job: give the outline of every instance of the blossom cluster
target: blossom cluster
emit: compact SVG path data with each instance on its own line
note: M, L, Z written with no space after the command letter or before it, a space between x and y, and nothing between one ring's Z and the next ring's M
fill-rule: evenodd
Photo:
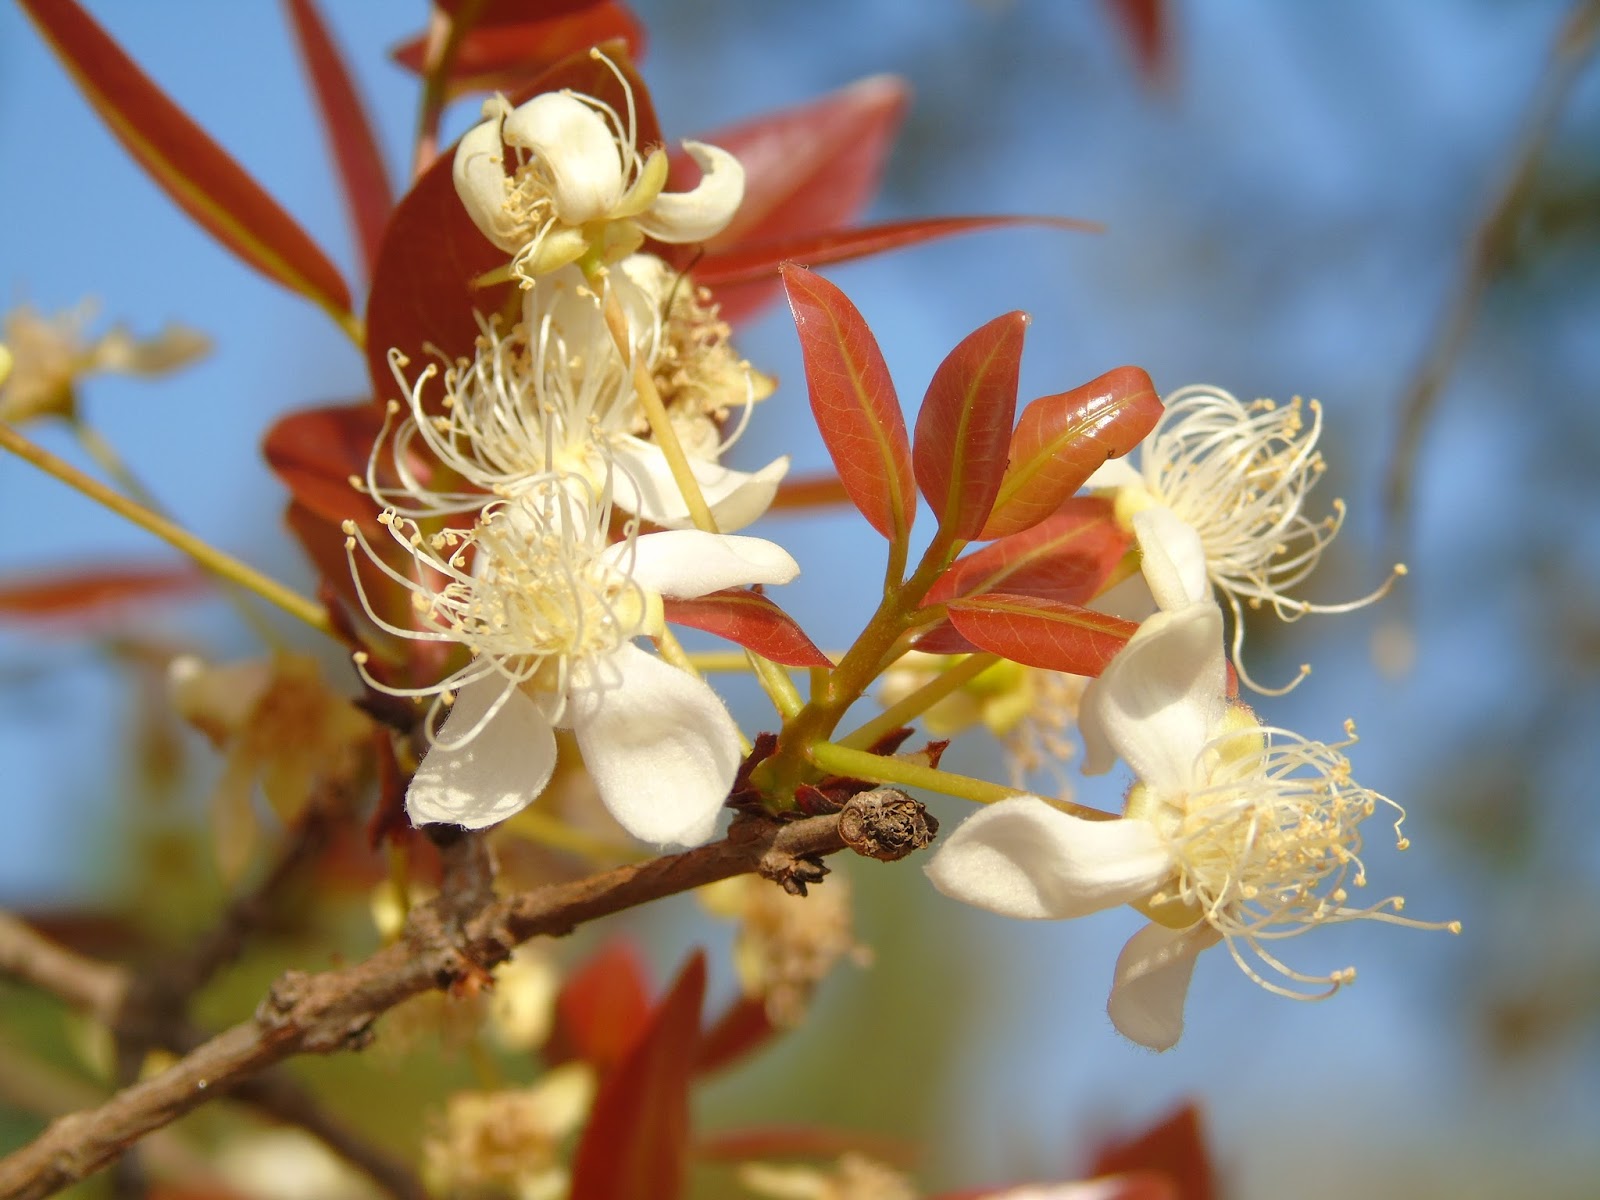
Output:
M931 387L918 423L914 486L899 406L845 325L860 317L839 292L809 275L787 274L819 426L847 495L892 545L885 606L858 645L827 665L806 704L773 662L749 658L787 723L758 753L666 626L669 603L789 582L799 567L779 544L735 533L768 510L789 460L744 473L719 461L774 383L737 355L713 295L659 254L715 236L736 218L746 186L739 158L705 142L684 144L702 178L691 190L668 193L666 152L640 144L631 86L613 66L625 104L560 89L515 105L496 95L454 152L452 182L465 215L506 260L484 279L516 282L512 303L477 320L473 354L412 366L411 347L388 348L389 370L405 401L392 401L358 486L382 507L374 525L346 521L346 551L365 612L390 636L442 646L449 669L430 683L394 683L363 650L356 660L375 689L432 700L405 805L412 821L482 828L517 814L548 786L569 735L604 805L629 834L661 846L706 841L732 788L778 814L872 783L911 782L893 757L862 752L905 722L948 736L980 723L1004 738L1012 760L1010 789L928 771L917 780L990 804L947 836L926 871L944 894L1013 918L1070 918L1126 902L1149 918L1117 963L1109 1011L1121 1033L1158 1050L1176 1043L1196 955L1222 943L1247 976L1276 994L1316 999L1351 981L1351 968L1307 973L1279 957L1275 942L1326 923L1363 919L1410 925L1398 896L1364 904L1363 821L1386 808L1403 849L1400 807L1354 782L1343 750L1267 724L1236 697L1239 683L1268 695L1241 661L1245 609L1267 607L1283 619L1356 608L1382 597L1404 568L1366 598L1323 606L1292 596L1343 524L1342 501L1320 520L1304 510L1323 468L1319 404L1245 403L1217 387L1188 387L1149 401L1125 443L1082 449L1148 379L1131 367L1028 408L1011 434L1012 400L958 415L965 438L947 436L949 395L986 395L982 379ZM1026 782L1073 759L1076 729L1090 774L1124 762L1134 775L1121 816L1026 792ZM1062 666L978 618L997 611L1094 631L1106 653ZM979 361L1016 360L1026 319L999 318L940 367L955 379ZM941 519L922 566L902 580L916 487ZM834 744L832 730L868 682L881 675L884 716ZM406 599L403 619L372 597L362 575ZM1073 558L1089 540L1100 546L1093 569ZM1006 455L973 449L1010 434ZM1137 466L1119 457L1137 441Z
M571 731L605 805L628 832L655 845L693 845L708 838L741 759L739 734L723 703L702 679L634 644L642 637L667 643L662 603L753 584L785 584L799 569L787 552L767 540L730 534L764 512L789 464L782 458L751 474L718 462L751 406L771 390L770 382L735 355L714 305L683 276L639 247L646 236L668 243L703 239L724 226L740 204L744 179L737 159L714 147L689 144L706 177L689 193L664 193L665 155L636 147L632 118L593 98L559 90L513 108L497 96L454 153L454 176L461 201L483 234L511 256L507 268L522 284L516 320L483 319L472 359L425 366L408 382L406 354L391 350L391 369L409 400L393 405L361 486L383 505L378 524L412 562L398 570L352 520L347 543L409 594L415 623L398 625L367 603L372 620L399 638L463 646L469 658L439 683L399 688L367 672L369 683L393 694L432 696L425 755L409 788L406 807L413 820L481 827L503 820L536 799L555 771L558 731ZM709 528L693 529L690 495L710 512Z

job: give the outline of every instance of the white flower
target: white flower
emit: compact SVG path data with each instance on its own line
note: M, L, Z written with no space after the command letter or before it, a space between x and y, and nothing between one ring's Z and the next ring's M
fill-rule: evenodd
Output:
M478 340L474 357L445 370L443 404L430 401L428 385L439 369L430 363L408 384L405 355L390 351L391 369L408 396L409 412L390 437L378 438L364 485L382 503L413 517L475 510L489 497L510 497L541 486L553 472L582 476L597 490L610 478L618 506L666 528L688 528L693 522L661 448L643 436L649 430L633 385L634 362L641 359L657 379L670 415L683 434L690 466L721 530L741 529L765 512L789 466L785 455L753 474L722 467L716 460L743 428L722 439L719 423L733 406L749 406L771 388L718 337L714 313L677 300L694 290L657 258L635 254L606 274L629 325L632 358L625 361L605 323L602 302L575 267L561 268L525 295L524 318L509 335L488 324ZM418 464L443 465L453 483L442 490ZM381 478L391 456L400 487L385 487Z
M1310 401L1311 423L1307 427L1298 398L1285 407L1263 399L1247 405L1222 389L1192 385L1168 395L1163 415L1141 445L1138 469L1122 458L1110 460L1087 481L1087 488L1115 489L1117 516L1134 533L1143 554L1145 580L1159 609L1175 609L1195 600L1186 558L1192 552L1180 535L1185 526L1197 533L1202 551L1201 575L1225 597L1233 616L1233 651L1240 678L1255 690L1277 694L1289 690L1259 687L1238 661L1243 635L1241 604L1270 604L1281 619L1293 620L1309 612L1340 614L1379 600L1405 570L1400 565L1383 585L1365 597L1343 604L1319 605L1288 597L1287 591L1308 576L1344 522L1345 502L1335 498L1330 515L1316 522L1302 513L1307 494L1326 468L1316 444L1322 428L1321 405ZM1156 565L1178 559L1177 573Z
M638 146L631 88L618 71L629 104L625 118L599 99L567 90L542 94L513 109L502 95L484 103L485 120L466 133L456 151L452 170L458 194L475 224L494 244L513 254L512 271L527 284L564 265L594 256L602 262L615 261L637 250L646 235L668 243L696 243L710 238L727 226L743 199L744 169L733 155L712 145L686 140L684 147L704 174L698 186L686 193L662 193L668 174L668 157L659 147L644 154Z
M6 345L0 347L0 420L15 424L51 414L71 419L76 416L76 384L90 374L109 373L154 377L173 372L208 353L211 343L203 334L172 323L150 338L136 338L121 324L95 339L86 332L96 308L92 301L48 317L23 304L6 314L4 333Z
M1182 1030L1184 1000L1198 951L1222 941L1246 975L1273 993L1302 999L1326 997L1354 978L1353 968L1311 976L1286 965L1268 947L1272 943L1327 923L1364 918L1424 928L1443 928L1398 917L1403 901L1395 896L1364 907L1349 907L1349 890L1366 884L1360 825L1382 805L1394 810L1397 841L1404 813L1390 800L1353 782L1342 750L1355 738L1330 746L1261 724L1248 708L1226 700L1221 611L1206 600L1149 618L1085 694L1080 716L1090 772L1104 771L1120 756L1136 774L1123 818L1094 821L1067 814L1035 796L1003 800L961 824L926 869L940 891L993 912L1020 918L1071 918L1129 902L1152 919L1127 945L1117 963L1108 1012L1123 1035L1159 1051L1176 1043Z
M583 481L555 477L541 491L490 504L471 531L447 530L427 537L408 519L387 512L379 519L418 562L415 576L392 570L375 557L354 523L346 524L348 555L359 545L391 579L408 590L431 630L410 630L382 622L367 604L368 615L397 637L461 643L474 655L468 664L435 686L392 693L436 697L426 725L431 746L408 791L407 809L414 822L483 827L505 819L532 802L548 782L556 761L555 729L572 729L604 804L630 834L656 844L697 844L710 836L740 760L738 733L723 703L707 684L638 648L632 640L662 630L662 596L689 598L737 585L787 583L799 569L783 549L765 540L682 530L636 536L631 527L620 542L606 543L612 513L608 496L585 502Z

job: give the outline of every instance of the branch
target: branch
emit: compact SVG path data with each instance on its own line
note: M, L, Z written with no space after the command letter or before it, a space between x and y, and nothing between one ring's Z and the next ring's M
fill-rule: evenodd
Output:
M827 873L821 858L846 847L845 825L853 845L873 845L876 858L898 858L929 843L937 826L910 797L879 790L852 799L841 813L782 824L766 817L740 815L725 839L693 850L500 899L476 888L486 901L469 915L459 901L445 895L414 912L401 940L354 966L313 975L291 970L275 983L253 1018L209 1040L161 1074L123 1090L98 1108L60 1118L33 1142L0 1162L0 1198L37 1200L107 1165L138 1139L293 1054L358 1050L372 1041L372 1025L383 1012L411 996L478 974L505 960L519 943L537 935L561 936L584 922L735 875L755 871L791 889L802 889ZM482 855L476 838L462 838L466 855ZM860 837L863 821L872 822L871 837Z
M1533 186L1537 167L1565 109L1569 94L1594 52L1600 28L1600 0L1577 0L1552 48L1551 59L1507 167L1484 217L1468 240L1464 275L1441 319L1428 351L1400 401L1398 431L1385 482L1384 508L1393 560L1403 561L1409 536L1415 463L1424 430L1468 338L1484 294L1508 262Z
M86 958L49 940L12 915L0 911L0 976L7 976L52 995L107 1025L114 1025L128 989L128 978L121 969Z

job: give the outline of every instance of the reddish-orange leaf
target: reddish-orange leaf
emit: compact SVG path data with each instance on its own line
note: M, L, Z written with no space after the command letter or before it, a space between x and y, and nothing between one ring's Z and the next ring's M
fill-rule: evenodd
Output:
M873 76L810 102L708 132L696 138L726 149L740 160L746 171L746 193L734 220L707 246L713 254L750 241L774 239L836 228L855 218L877 193L887 155L910 102L907 83L893 76Z
M189 597L211 586L209 577L191 564L128 563L53 570L28 576L0 578L0 622L45 622L65 628L100 622L132 605Z
M522 21L484 24L481 20L459 43L447 80L449 95L455 96L473 91L515 91L553 64L574 53L608 41L622 42L635 62L642 60L646 45L646 33L640 20L619 0L602 0L581 6L578 11L531 17ZM421 76L424 72L428 37L423 33L395 48L391 56L403 67Z
M858 310L837 287L802 267L784 266L781 272L801 344L813 414L846 493L872 526L894 544L904 546L914 518L916 497L907 431L888 369L873 335Z
M220 147L144 73L74 0L19 0L81 89L116 137L167 194L199 224L252 267L281 284L310 298L343 323L350 320L351 303L347 286L331 262L306 232Z
M544 16L569 14L595 6L601 0L435 0L435 6L454 19L460 19L464 12L472 12L475 28L520 23Z
M385 225L395 202L376 137L346 64L313 0L287 0L292 27L314 90L366 275L370 278Z
M808 667L828 667L833 663L811 640L791 617L763 594L743 589L729 589L693 599L664 599L664 610L667 621L709 632L745 647L774 662L789 666Z
M735 1163L761 1159L805 1158L836 1159L847 1154L864 1154L880 1161L904 1167L912 1166L919 1147L907 1140L880 1134L807 1126L769 1126L742 1129L710 1135L700 1140L695 1147L696 1157L710 1161Z
M383 413L374 405L363 403L291 412L280 419L267 431L262 450L269 465L297 501L321 518L336 525L345 518L366 520L376 515L377 507L372 499L351 487L350 476L363 476L383 422Z
M689 1083L697 1052L706 969L704 952L695 952L653 1014L647 1028L614 1069L603 1078L587 1125L574 1155L570 1200L620 1200L625 1197L649 1197L653 1200L679 1200L686 1187L690 1132Z
M478 290L472 280L505 263L508 256L482 235L460 203L452 177L451 155L447 153L434 162L397 206L385 232L374 269L367 318L366 354L375 397L380 404L403 394L388 364L389 349L399 349L412 360L413 379L432 345L449 358L472 355L479 328L476 312L491 315L506 311L514 315L520 297L511 283Z
M705 1030L701 1037L699 1055L695 1065L696 1074L711 1074L740 1063L751 1054L770 1043L779 1031L768 1018L764 997L741 996L733 1002L723 1014Z
M1143 1133L1126 1140L1113 1141L1102 1146L1095 1155L1093 1171L1104 1174L1140 1170L1159 1172L1175 1183L1177 1200L1213 1200L1217 1193L1215 1173L1210 1160L1197 1106L1192 1102L1183 1105Z
M991 593L949 601L949 619L959 633L979 647L1025 665L1086 676L1097 676L1138 628L1134 622L1055 600L1004 593Z
M1166 0L1105 0L1106 5L1132 51L1143 82L1148 86L1158 88L1166 86L1171 80L1171 44L1172 38L1170 14Z
M576 1059L592 1064L602 1075L614 1069L644 1032L651 1015L648 984L644 964L636 948L624 940L611 941L566 978L557 997L554 1029L543 1053L551 1065Z
M932 604L963 596L999 591L1046 598L1082 605L1098 594L1127 551L1131 538L1114 521L1112 505L1104 499L1086 496L1069 499L1056 514L1027 531L997 541L959 559L932 588L925 603Z
M791 235L769 240L749 240L723 251L709 252L693 264L695 281L718 289L718 300L724 304L728 289L740 284L764 282L777 275L780 264L790 262L805 266L819 266L848 261L955 235L1016 226L1043 226L1086 232L1100 232L1100 224L1067 218L1023 215L977 215L912 219L844 229Z
M985 539L1008 536L1025 530L1054 513L1107 459L1124 455L1142 440L1160 417L1163 408L1147 372L1135 367L1119 367L1077 388L1035 400L1023 409L1010 443L1010 461L993 508L980 534Z
M935 372L917 416L913 455L916 481L944 530L959 539L973 539L982 530L1005 474L1015 409L1021 355L1028 316L1019 310L992 320L964 339L943 361Z
M842 505L850 503L849 495L839 477L831 472L803 476L790 475L780 483L774 499L768 510L769 515L780 512L805 510Z

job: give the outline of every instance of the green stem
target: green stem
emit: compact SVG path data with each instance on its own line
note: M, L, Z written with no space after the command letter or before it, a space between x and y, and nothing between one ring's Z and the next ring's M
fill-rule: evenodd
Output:
M747 649L745 653L750 667L780 715L786 720L791 719L805 707L805 701L799 693L785 668Z
M981 653L967 656L848 735L836 741L838 745L860 749L868 748L885 734L910 723L933 705L961 687L1001 660L999 654Z
M227 554L85 473L30 441L8 425L0 424L0 448L7 449L70 487L163 540L218 577L243 587L318 631L333 637L335 633L324 608Z
M894 757L877 755L829 742L821 742L809 747L809 757L817 766L830 773L887 784L918 788L986 804L1030 794L991 781L961 775ZM1116 815L1064 801L1050 800L1050 805L1085 820L1102 821L1117 819Z

